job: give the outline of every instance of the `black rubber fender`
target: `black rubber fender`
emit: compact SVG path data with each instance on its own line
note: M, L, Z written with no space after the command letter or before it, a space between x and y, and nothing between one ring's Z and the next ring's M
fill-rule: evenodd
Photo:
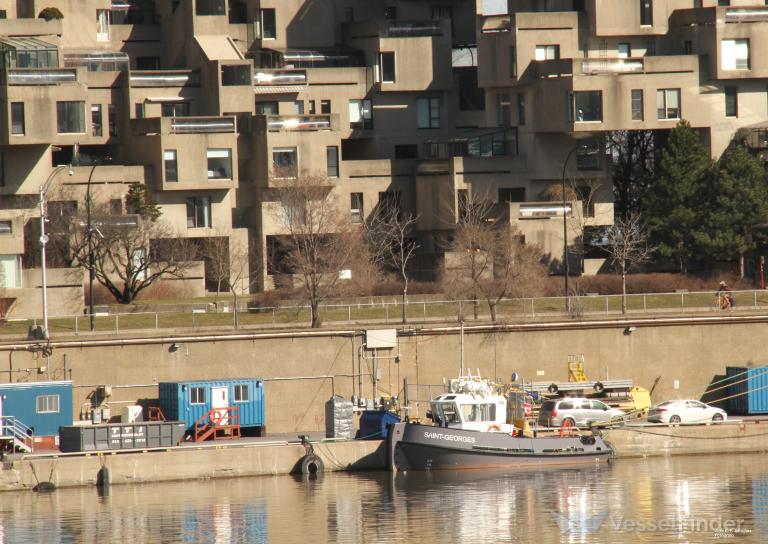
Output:
M605 390L604 384L603 384L599 381L593 385L594 392L601 393Z
M321 458L314 454L310 454L304 456L299 462L301 474L310 475L316 474L324 472L324 464Z
M585 445L593 445L596 443L596 439L594 436L584 435L586 436L581 436L580 439L581 443Z
M557 384L553 383L547 389L549 393L553 394L557 394L559 390Z

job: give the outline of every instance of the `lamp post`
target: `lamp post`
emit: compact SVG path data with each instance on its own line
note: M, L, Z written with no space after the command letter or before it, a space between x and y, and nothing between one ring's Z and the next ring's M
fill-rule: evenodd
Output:
M46 256L46 245L48 241L48 236L46 235L45 226L47 215L46 205L45 200L46 192L57 174L64 169L68 168L69 176L73 175L73 173L71 165L59 165L52 170L45 182L39 189L40 225L41 266L42 282L42 302L43 324L43 338L48 339L48 319L47 296L47 279Z
M561 180L562 186L563 221L563 238L564 280L565 306L566 313L570 312L569 281L569 265L568 254L567 231L567 214L566 210L567 206L565 176L567 165L573 153L588 147L584 144L578 144L569 151L563 164Z

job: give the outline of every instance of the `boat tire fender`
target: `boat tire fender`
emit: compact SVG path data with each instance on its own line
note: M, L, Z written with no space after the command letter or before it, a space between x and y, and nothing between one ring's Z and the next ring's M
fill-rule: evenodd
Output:
M557 384L553 383L547 389L549 393L553 394L557 394L559 390Z
M316 474L324 472L324 464L321 458L314 454L310 454L303 457L300 462L300 467L301 473L307 475Z
M585 445L593 445L597 442L595 436L590 436L586 435L588 436L581 436L580 439L581 443Z
M594 391L598 393L602 393L604 390L605 389L604 384L603 384L599 381L595 383L593 387Z

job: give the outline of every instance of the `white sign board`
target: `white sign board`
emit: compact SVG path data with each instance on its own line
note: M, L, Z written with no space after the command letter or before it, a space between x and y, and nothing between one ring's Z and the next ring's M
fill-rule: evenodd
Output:
M397 333L396 329L379 329L377 330L366 330L366 341L365 339L366 349L389 349L397 347Z

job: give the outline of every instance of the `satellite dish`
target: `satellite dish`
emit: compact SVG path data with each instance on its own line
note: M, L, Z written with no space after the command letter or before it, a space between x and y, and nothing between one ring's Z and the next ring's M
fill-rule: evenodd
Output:
M519 380L519 376L518 373L514 372L511 375L511 380L514 384L515 383Z

